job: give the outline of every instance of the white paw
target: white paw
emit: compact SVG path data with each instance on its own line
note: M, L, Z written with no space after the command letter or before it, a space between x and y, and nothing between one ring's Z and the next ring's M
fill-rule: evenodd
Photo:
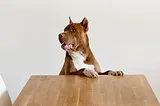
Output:
M96 71L92 70L85 69L83 73L85 74L83 75L87 75L85 76L93 78L98 78L99 75L98 74Z

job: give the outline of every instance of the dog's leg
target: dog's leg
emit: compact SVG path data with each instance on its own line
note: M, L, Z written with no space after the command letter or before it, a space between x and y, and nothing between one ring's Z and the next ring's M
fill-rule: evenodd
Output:
M70 72L69 75L85 75L83 73L85 69L81 69L79 70L74 72Z
M117 71L109 70L105 72L100 72L97 74L102 75L106 75L119 76L124 76L124 73L121 71Z
M92 78L98 78L99 76L97 72L95 70L85 69L83 73L84 73L85 76Z
M98 73L95 71L89 70L84 68L77 71L73 72L70 72L69 76L70 75L84 75L91 78L97 78L98 77Z
M74 71L75 70L72 60L70 58L69 54L66 52L65 60L62 68L60 73L58 74L61 75L69 75L70 73L70 71Z

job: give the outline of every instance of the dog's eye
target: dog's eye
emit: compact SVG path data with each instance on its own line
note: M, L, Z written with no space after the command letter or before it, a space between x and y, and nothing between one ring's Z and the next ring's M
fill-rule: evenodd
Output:
M76 32L75 28L73 26L71 29L71 32L74 32L72 33Z

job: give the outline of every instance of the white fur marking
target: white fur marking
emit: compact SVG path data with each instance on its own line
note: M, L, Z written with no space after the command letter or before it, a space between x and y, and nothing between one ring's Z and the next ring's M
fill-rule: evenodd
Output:
M83 72L86 76L91 77L97 78L99 76L97 72L96 71L88 70L84 70L84 72Z
M90 70L94 70L94 65L89 65L84 63L85 58L84 57L82 54L82 52L78 52L70 51L68 52L71 57L75 67L77 70L84 68Z

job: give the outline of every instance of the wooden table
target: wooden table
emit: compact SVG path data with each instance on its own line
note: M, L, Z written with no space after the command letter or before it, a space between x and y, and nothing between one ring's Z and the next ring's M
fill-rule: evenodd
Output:
M101 76L97 79L95 79L79 76L32 76L27 83L23 89L13 105L14 106L160 106L159 103L154 94L145 77L146 76L140 75L128 75L123 77L107 76Z

